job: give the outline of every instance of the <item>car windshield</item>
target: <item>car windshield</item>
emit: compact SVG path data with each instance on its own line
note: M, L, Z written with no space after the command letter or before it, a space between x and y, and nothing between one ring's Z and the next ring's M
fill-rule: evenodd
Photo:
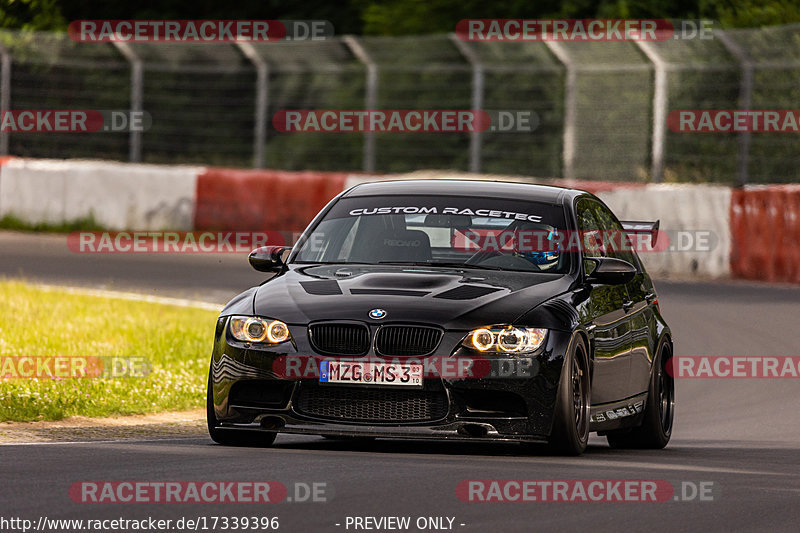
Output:
M382 196L345 198L339 200L308 235L294 258L295 263L366 264L388 264L534 272L563 273L569 269L569 255L559 250L559 236L565 232L563 207L543 202L454 196Z

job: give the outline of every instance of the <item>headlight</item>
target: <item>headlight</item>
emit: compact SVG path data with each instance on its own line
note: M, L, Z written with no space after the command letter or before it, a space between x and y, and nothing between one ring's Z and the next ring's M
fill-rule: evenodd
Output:
M230 321L230 329L231 333L237 340L254 343L265 343L278 344L287 341L290 337L288 326L284 322L276 320L270 320L257 317L232 317Z
M541 347L545 339L547 330L540 328L532 328L504 325L480 328L470 332L461 344L464 346L484 353L506 353L511 354L530 353Z

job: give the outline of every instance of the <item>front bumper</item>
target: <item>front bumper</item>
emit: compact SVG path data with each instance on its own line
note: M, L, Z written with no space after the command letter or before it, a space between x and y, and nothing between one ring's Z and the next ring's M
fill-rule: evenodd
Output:
M309 346L304 346L302 328L292 332L295 341L271 349L252 346L227 338L225 318L220 318L211 369L211 385L214 413L221 429L243 430L333 436L516 442L543 442L549 437L563 359L569 336L568 332L551 331L542 352L530 357L491 357L491 371L480 377L427 376L423 381L425 391L441 396L443 406L427 419L362 419L312 412L298 404L300 395L319 386L315 376L288 379L276 369L282 359L314 353ZM447 332L439 348L457 347L466 332ZM456 358L466 355L457 348L445 354L441 349L429 357ZM350 385L325 385L328 392L332 388L349 389Z

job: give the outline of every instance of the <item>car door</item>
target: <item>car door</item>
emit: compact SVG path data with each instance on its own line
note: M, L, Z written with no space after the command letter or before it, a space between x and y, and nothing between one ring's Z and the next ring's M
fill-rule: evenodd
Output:
M625 285L593 285L590 290L588 309L589 313L587 327L593 336L594 362L592 385L592 405L601 404L624 399L629 389L630 371L630 322L623 306L629 299ZM585 237L582 242L593 241L596 246L584 246L583 257L602 257L610 255L602 243L602 233L604 229L597 219L595 212L596 202L583 197L576 203L576 213L580 234ZM590 268L595 264L589 261L584 261L584 268Z
M626 238L613 240L620 244L619 248L608 251L612 256L626 261L637 267L638 273L626 286L628 297L625 307L631 330L630 370L630 379L627 389L627 397L633 396L647 391L649 383L650 371L655 346L651 344L655 336L655 314L653 308L655 297L655 292L652 282L643 267L619 221L607 206L596 202L595 213L599 223Z
M629 396L647 392L649 384L651 367L656 347L653 343L656 338L656 317L653 309L655 297L655 292L651 281L646 273L642 271L628 284L628 292L632 305L629 314L631 326L631 374L629 388Z

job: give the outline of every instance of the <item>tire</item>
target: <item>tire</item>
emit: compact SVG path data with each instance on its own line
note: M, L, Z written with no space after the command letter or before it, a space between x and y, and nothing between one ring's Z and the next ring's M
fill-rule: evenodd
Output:
M670 346L664 342L655 361L648 390L648 394L643 421L640 426L629 430L610 432L606 435L609 445L613 448L655 449L663 449L670 440L674 421L674 403L675 399L674 380L666 369L672 355Z
M208 431L210 436L213 441L219 444L229 446L268 447L272 445L278 435L274 432L270 432L254 430L244 430L220 429L214 410L212 383L211 382L211 374L209 374L207 393L207 417Z
M570 343L562 368L552 430L547 444L553 454L576 456L582 454L587 447L589 432L589 414L591 402L591 382L588 367L588 350L585 342L580 335L574 335Z

